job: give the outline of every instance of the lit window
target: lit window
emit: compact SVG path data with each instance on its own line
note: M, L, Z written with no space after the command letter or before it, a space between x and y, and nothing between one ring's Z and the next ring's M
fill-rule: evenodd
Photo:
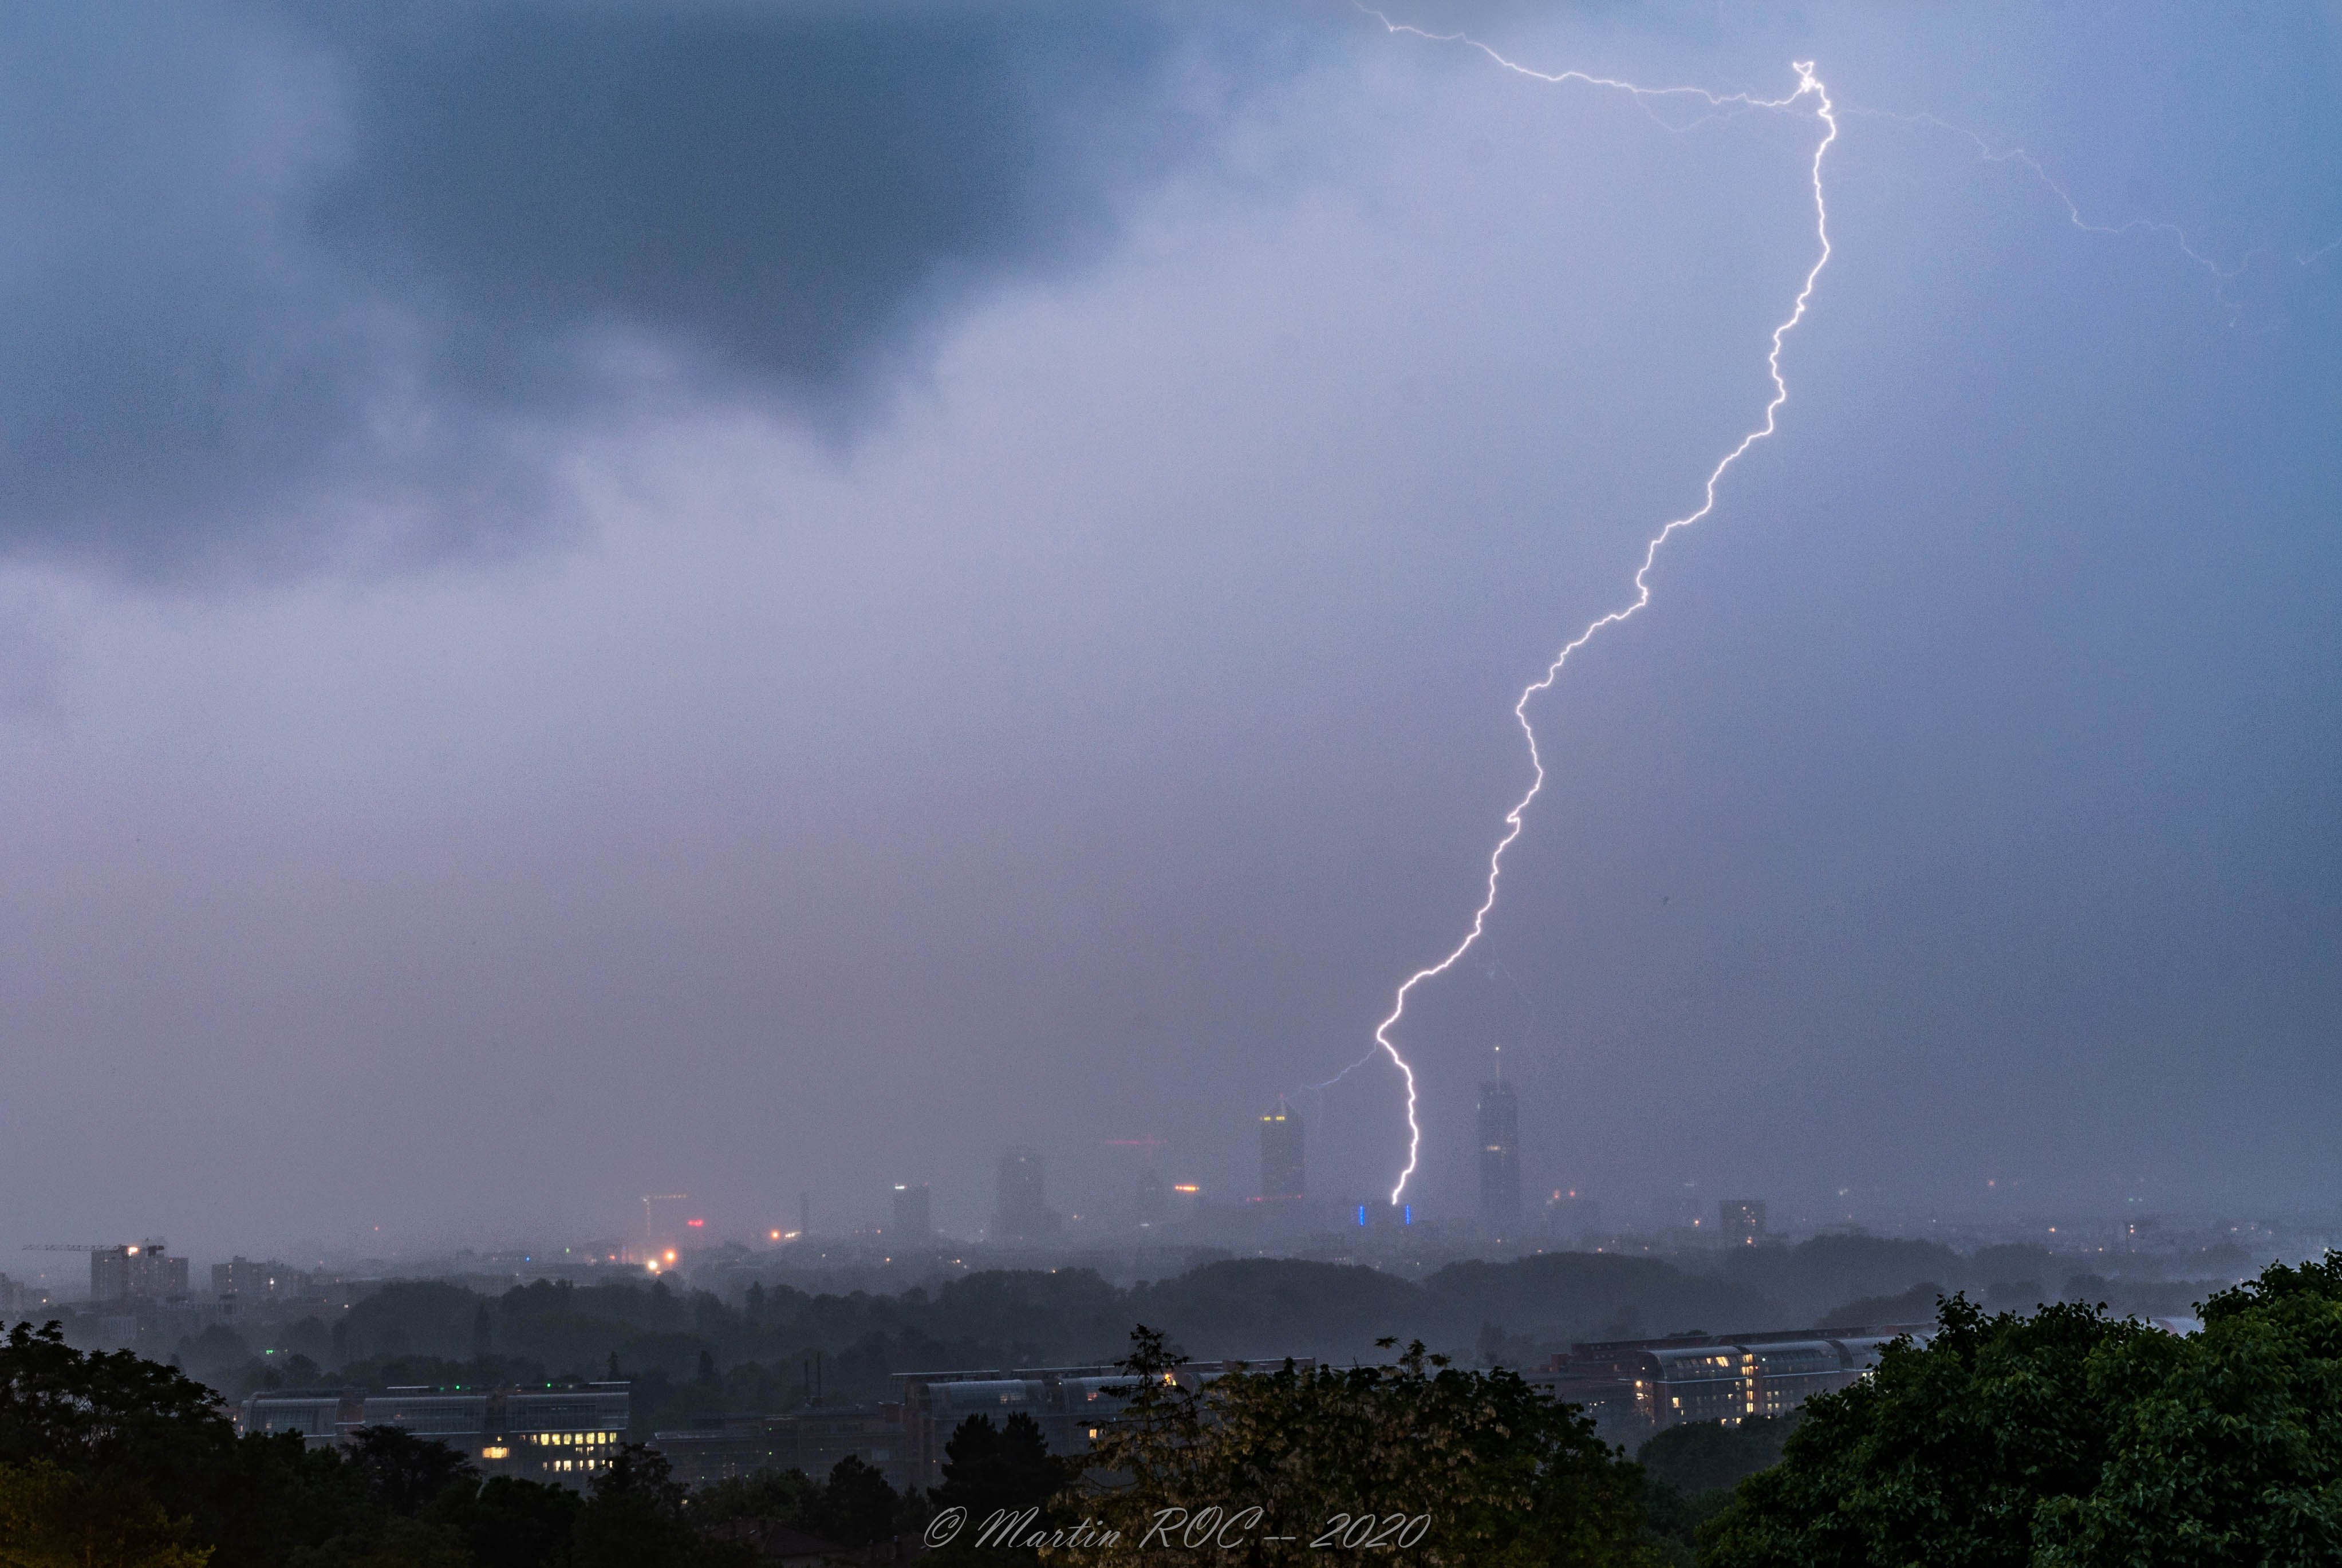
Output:
M505 1459L508 1455L508 1450L502 1444L493 1444L483 1447L481 1458L493 1461Z

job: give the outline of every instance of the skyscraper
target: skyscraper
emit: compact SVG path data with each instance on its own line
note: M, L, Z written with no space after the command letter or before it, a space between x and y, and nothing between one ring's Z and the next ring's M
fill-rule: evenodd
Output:
M1519 1233L1520 1187L1517 1101L1512 1085L1499 1077L1481 1083L1478 1107L1478 1165L1481 1223L1487 1234L1500 1238L1516 1236Z
M1153 1164L1149 1164L1138 1172L1136 1189L1136 1220L1143 1228L1162 1225L1167 1219L1167 1191L1162 1176Z
M928 1238L932 1233L930 1185L925 1183L908 1184L897 1183L893 1188L893 1234L899 1239L915 1241Z
M1259 1198L1266 1202L1300 1201L1306 1194L1306 1174L1304 1131L1301 1120L1281 1095L1274 1109L1261 1118L1261 1167Z
M1045 1201L1045 1166L1042 1153L1029 1146L1013 1145L1003 1152L998 1167L996 1211L992 1232L994 1239L1027 1238L1049 1234L1060 1228L1060 1217L1046 1208Z

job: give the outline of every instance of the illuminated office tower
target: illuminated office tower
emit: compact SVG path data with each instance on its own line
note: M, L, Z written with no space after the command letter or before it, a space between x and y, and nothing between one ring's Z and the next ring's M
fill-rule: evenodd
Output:
M1265 1202L1300 1201L1306 1194L1304 1124L1282 1096L1273 1110L1261 1118L1260 1180L1259 1199Z
M1486 1233L1497 1239L1516 1236L1519 1232L1520 1188L1517 1100L1512 1084L1498 1077L1481 1083L1477 1116L1479 1136L1477 1154L1479 1183L1480 1217Z

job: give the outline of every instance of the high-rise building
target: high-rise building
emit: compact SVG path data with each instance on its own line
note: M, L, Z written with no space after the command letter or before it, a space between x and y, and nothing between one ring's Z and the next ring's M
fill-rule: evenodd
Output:
M922 1240L933 1234L930 1186L926 1183L896 1183L892 1190L893 1213L892 1235L904 1240Z
M1061 1218L1045 1205L1045 1159L1038 1150L1024 1145L1014 1145L1003 1152L998 1167L996 1210L992 1233L994 1239L1029 1238L1050 1234L1061 1228Z
M1138 1173L1136 1186L1136 1222L1143 1227L1160 1226L1168 1219L1168 1195L1166 1186L1159 1172L1150 1163Z
M1517 1100L1512 1084L1498 1077L1481 1083L1477 1115L1479 1137L1477 1154L1481 1223L1488 1234L1501 1238L1516 1236L1520 1227L1520 1186Z
M1274 1109L1261 1117L1260 1173L1259 1200L1266 1202L1298 1201L1306 1196L1305 1138L1302 1120L1281 1095Z
M1718 1203L1719 1235L1724 1243L1737 1245L1753 1245L1767 1234L1767 1205L1763 1201L1742 1200L1726 1200Z
M187 1259L166 1256L166 1243L158 1237L136 1243L93 1250L90 1254L90 1299L103 1303L186 1296L189 1293Z

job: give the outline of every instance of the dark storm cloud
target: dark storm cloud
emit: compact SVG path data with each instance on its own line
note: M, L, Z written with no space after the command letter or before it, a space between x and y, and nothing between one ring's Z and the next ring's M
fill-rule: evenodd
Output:
M535 521L544 509L537 454L565 422L656 391L676 400L749 389L833 427L852 421L923 332L988 280L1079 261L1112 233L1116 195L1192 149L1229 83L1230 18L1172 25L1148 10L1075 6L509 5L212 12L123 6L35 14L11 24L6 187L17 255L0 342L0 537L15 553L95 560L135 573L317 559L354 533L411 548L453 547Z

